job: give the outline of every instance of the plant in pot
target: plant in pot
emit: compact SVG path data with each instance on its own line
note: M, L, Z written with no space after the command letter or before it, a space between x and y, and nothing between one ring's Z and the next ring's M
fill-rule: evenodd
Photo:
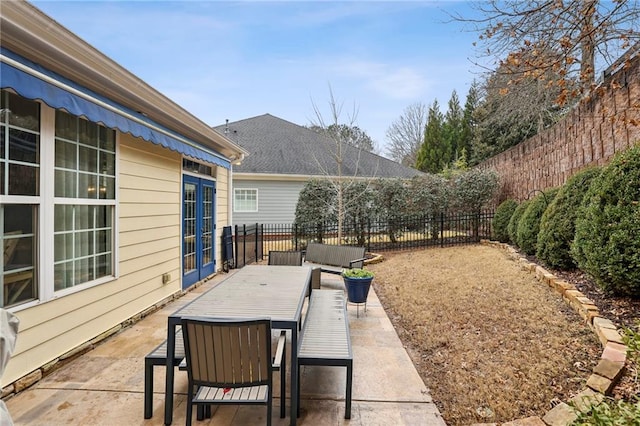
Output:
M366 312L366 303L371 283L374 277L373 272L359 268L354 268L352 269L345 269L342 271L342 275L347 292L348 301L352 303L360 304L364 303Z

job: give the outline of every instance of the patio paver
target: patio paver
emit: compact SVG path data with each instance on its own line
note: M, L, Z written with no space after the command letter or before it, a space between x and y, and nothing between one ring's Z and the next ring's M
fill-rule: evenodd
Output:
M100 345L47 376L35 385L6 401L15 425L72 425L82 424L105 425L162 425L164 417L164 369L155 368L153 408L153 419L143 420L144 356L166 337L167 316L224 278L227 274L221 274L205 284L115 335L107 339ZM344 398L345 372L343 368L315 366L302 367L301 415L297 422L302 425L384 425L439 426L445 424L372 288L369 295L366 315L360 308L360 317L356 319L356 306L349 304L348 309L354 357L352 419L344 420ZM219 407L211 418L194 424L253 426L264 424L265 407ZM186 372L176 372L176 396L174 402L174 425L182 425L185 421ZM322 287L339 288L342 282L334 276L322 274ZM278 410L274 410L273 425L289 425L289 418L278 418ZM279 398L277 384L275 396Z

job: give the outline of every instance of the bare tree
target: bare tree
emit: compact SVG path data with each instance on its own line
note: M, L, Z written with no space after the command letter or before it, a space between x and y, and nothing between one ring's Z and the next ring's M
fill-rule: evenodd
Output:
M324 133L328 132L333 133L339 133L338 137L345 142L357 148L372 152L376 152L376 144L365 131L356 126L351 126L344 124L330 124L329 128L325 129L315 125L308 126L310 129L318 133Z
M362 147L352 145L352 132L335 131L342 129L359 129L356 124L357 114L357 109L355 105L346 118L346 123L341 121L343 113L343 103L337 101L330 86L329 89L329 117L327 121L316 103L312 99L312 104L315 117L312 121L311 127L316 131L325 136L323 139L327 142L323 154L327 155L330 161L323 158L315 158L317 166L327 178L335 194L335 209L338 225L338 242L342 243L343 228L345 219L350 208L360 201L358 196L346 196L347 193L351 193L350 188L358 184L362 180L360 176L360 159L363 151ZM376 170L369 170L370 177L375 176ZM344 174L347 169L352 171L350 175ZM351 167L345 167L348 161ZM365 190L360 193L364 196Z
M557 102L562 105L581 94L589 93L595 85L597 71L610 64L627 49L638 41L640 35L638 31L640 14L638 0L616 0L610 1L588 0L490 0L476 3L476 8L483 16L477 20L456 15L453 19L474 24L474 29L480 33L480 41L484 48L481 54L497 58L499 65L508 65L500 68L512 76L513 81L525 78L538 78L549 71L560 77L545 83L561 88ZM572 86L570 81L579 81L580 85Z
M425 127L427 122L428 110L427 106L419 101L405 108L401 116L392 123L386 131L386 138L389 143L387 153L391 159L409 167L415 167L418 151L424 140Z
M557 100L563 90L555 85L549 86L546 82L561 78L548 70L538 78L528 77L513 81L510 74L518 71L513 65L502 64L495 72L488 74L481 86L481 100L474 113L475 126L472 144L471 164L475 164L489 157L505 150L554 125L564 114L567 108L559 107ZM573 105L574 99L568 101L567 106ZM578 81L573 83L577 87Z

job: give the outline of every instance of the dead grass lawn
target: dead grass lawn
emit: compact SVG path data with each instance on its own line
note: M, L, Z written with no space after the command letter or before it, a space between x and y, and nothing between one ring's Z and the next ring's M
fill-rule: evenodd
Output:
M503 422L534 415L542 416L559 400L565 401L581 390L603 350L593 333L576 313L564 303L557 294L523 270L502 251L493 247L478 245L385 254L385 261L366 267L376 272L373 286L448 425L466 425L477 422Z

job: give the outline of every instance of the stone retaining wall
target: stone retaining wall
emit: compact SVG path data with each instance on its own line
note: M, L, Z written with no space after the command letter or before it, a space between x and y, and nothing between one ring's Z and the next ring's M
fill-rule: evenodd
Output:
M494 168L500 176L501 186L500 202L510 197L521 201L528 198L535 191L561 186L574 174L587 166L607 164L615 153L623 151L640 142L640 55L636 55L627 65L623 66L610 76L595 90L592 98L581 102L553 127L545 130L531 138L479 164L478 168Z

